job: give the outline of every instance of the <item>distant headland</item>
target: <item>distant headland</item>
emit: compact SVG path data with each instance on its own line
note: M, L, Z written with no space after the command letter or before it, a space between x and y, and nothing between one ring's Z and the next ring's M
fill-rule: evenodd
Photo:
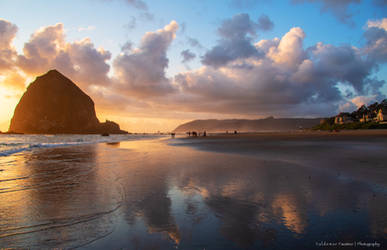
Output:
M274 131L285 131L311 128L319 124L321 118L279 118L270 117L263 119L250 120L244 119L236 119L218 120L214 119L204 120L196 120L180 125L173 131L178 133L190 131L222 132L226 132L227 131L231 132L235 131L242 132Z
M128 132L121 130L119 125L113 121L108 121L101 123L96 116L96 114L93 100L74 83L69 79L56 70L50 70L45 74L37 77L35 81L30 84L17 105L9 127L9 133L42 134L119 134Z

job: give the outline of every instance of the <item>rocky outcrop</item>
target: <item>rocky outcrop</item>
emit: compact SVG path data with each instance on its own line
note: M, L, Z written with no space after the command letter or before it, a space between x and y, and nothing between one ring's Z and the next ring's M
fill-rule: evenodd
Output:
M44 134L59 134L63 133L68 134L109 133L113 134L118 133L127 133L121 130L118 124L108 121L101 124L96 116L93 100L69 79L56 70L51 70L44 75L37 77L35 81L31 83L15 108L14 115L11 121L9 131L17 133Z

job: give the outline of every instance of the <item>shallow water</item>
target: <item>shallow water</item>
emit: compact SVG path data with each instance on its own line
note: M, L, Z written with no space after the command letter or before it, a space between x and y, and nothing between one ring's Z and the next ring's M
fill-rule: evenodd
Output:
M52 135L41 135L7 134L0 134L0 156L8 156L17 153L26 151L30 151L37 148L49 148L80 145L98 143L102 142L111 143L123 141L138 140L165 137L160 135L129 134L113 134L109 136L102 136L98 134L88 135L72 135L68 134Z
M344 141L338 142L335 147L330 147L323 141L290 142L280 143L282 150L276 150L275 144L263 147L259 144L241 140L233 150L217 140L213 143L176 139L153 139L110 143L93 143L74 146L47 148L37 148L0 158L0 247L40 249L44 248L127 249L300 249L321 249L317 244L322 242L345 243L361 242L381 244L380 249L387 245L387 199L386 170L381 157L387 148L384 142L372 143L372 153L360 155L368 145L361 141L355 144ZM354 164L355 171L343 166L352 160L354 154L360 161ZM361 161L370 158L373 164Z

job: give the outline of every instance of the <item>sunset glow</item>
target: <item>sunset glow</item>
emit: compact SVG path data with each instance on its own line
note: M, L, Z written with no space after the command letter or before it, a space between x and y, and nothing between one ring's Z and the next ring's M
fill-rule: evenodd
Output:
M387 0L59 0L0 0L0 249L269 249L387 249L387 165Z
M3 13L0 22L1 39L0 44L0 130L6 131L18 100L30 82L51 69L56 69L71 79L94 100L99 120L112 119L121 124L122 128L132 132L142 132L171 131L180 123L196 119L221 118L260 118L272 115L278 117L326 117L342 111L350 111L360 106L384 99L387 93L386 80L387 72L386 63L387 20L385 16L385 5L375 1L347 1L343 3L334 3L330 1L271 1L267 3L251 1L205 1L185 3L173 0L166 6L156 1L129 0L99 1L70 1L48 5L43 1L26 1L1 1L0 6ZM65 13L75 11L88 12L75 20ZM20 5L25 9L33 9L33 12L20 12ZM54 9L64 9L54 15L48 14Z

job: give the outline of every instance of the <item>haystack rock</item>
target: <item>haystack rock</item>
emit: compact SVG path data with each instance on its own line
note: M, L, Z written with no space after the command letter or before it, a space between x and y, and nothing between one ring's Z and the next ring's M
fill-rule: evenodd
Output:
M101 124L96 116L93 100L69 79L56 70L51 70L44 75L37 77L35 81L31 83L15 108L14 115L11 121L9 131L16 133L43 134L85 134L106 133L115 134L128 132L120 130L119 124L109 121Z

